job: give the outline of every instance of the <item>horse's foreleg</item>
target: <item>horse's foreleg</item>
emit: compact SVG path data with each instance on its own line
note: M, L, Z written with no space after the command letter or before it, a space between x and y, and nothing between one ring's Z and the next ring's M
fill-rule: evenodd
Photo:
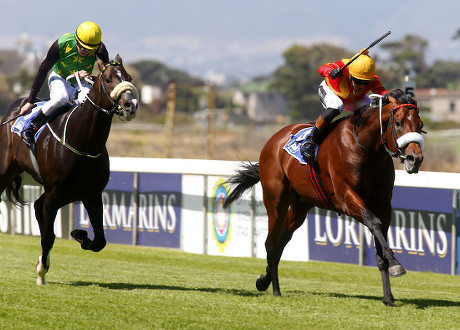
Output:
M377 252L377 262L380 270L384 269L388 270L389 276L396 277L404 275L406 272L400 263L395 257L393 252L387 243L386 235L387 229L385 229L382 223L379 218L375 216L368 218L364 224L369 228L375 239L376 246Z
M394 302L394 298L391 291L390 281L388 267L388 261L385 260L382 255L382 249L380 244L375 238L376 254L376 259L377 265L381 273L382 282L383 288L383 298L382 300L385 305L393 307L398 306Z
M92 240L88 238L88 234L85 230L77 229L71 232L71 236L79 242L80 242L82 249L98 252L105 247L106 243L105 235L103 229L103 208L101 196L100 196L82 201L88 213L89 218L94 231L94 239Z
M391 220L391 202L386 203L382 201L378 207L374 207L378 215L377 216L367 207L362 199L356 194L350 192L346 197L347 201L346 205L350 205L346 213L362 223L368 227L374 237L376 250L376 257L377 265L381 273L383 289L384 293L383 298L383 303L389 306L395 306L393 296L391 292L389 276L396 277L406 274L406 272L398 260L397 260L387 242L387 233Z
M49 271L50 263L50 253L55 241L54 226L54 222L57 212L57 208L53 207L50 202L46 203L46 193L39 197L34 204L36 218L38 222L41 234L41 239L42 255L40 256L35 264L38 277L36 283L39 285L45 285L45 274Z
M41 255L39 257L35 264L38 276L36 283L38 285L44 285L46 284L45 279L45 274L48 272L50 264L50 256L48 252L46 263L43 263L43 259Z
M387 243L387 232L391 219L391 201L388 205L383 202L379 212L378 213L379 217L374 214L366 205L359 195L351 191L345 196L347 208L345 213L354 218L368 227L375 239L375 241L379 243L376 247L380 246L380 253L378 253L385 263L388 268L390 276L395 277L406 274L404 269L396 258L393 252Z

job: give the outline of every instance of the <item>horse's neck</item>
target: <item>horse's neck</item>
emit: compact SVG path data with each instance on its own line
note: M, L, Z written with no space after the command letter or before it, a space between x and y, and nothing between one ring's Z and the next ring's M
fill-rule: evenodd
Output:
M73 115L79 124L75 125L75 134L79 137L77 142L83 146L91 146L91 148L99 152L104 148L110 132L112 118L113 117L96 108L98 106L102 108L104 107L99 100L102 97L99 90L95 85L88 94L88 98ZM97 105L94 106L90 100L91 100Z
M382 133L384 138L385 138L387 128L390 116L390 109L387 107L382 110L381 120L380 117L380 113L379 109L368 109L361 114L357 118L351 119L354 133L360 145L368 150L380 151L384 149L382 142Z

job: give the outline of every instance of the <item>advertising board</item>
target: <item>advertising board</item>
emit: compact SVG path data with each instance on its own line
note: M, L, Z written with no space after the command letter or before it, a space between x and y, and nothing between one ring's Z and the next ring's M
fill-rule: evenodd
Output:
M392 220L388 235L388 243L397 258L407 270L424 271L432 271L440 273L451 273L452 243L452 191L447 189L414 188L410 187L394 187L392 202ZM343 215L339 216L333 211L315 210L313 214L309 214L309 218L314 220L309 222L310 259L317 260L351 263L359 263L360 241L365 245L363 264L375 267L375 245L373 237L366 226L360 235L359 224L355 220Z
M111 172L110 179L102 195L103 207L104 231L108 242L123 244L134 244L159 247L180 248L180 242L181 174L138 173L137 177L133 172ZM90 221L83 204L75 202L76 228L85 229L91 229ZM89 232L89 237L92 238L92 228ZM136 192L134 187L138 187Z

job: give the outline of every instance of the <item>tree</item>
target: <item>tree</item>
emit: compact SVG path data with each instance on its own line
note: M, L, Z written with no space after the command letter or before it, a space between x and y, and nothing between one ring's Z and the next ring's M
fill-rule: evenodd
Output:
M150 84L163 85L167 84L171 81L174 81L178 83L187 84L203 85L204 81L198 78L190 76L189 74L184 71L179 70L170 68L164 64L160 62L156 61L142 61L138 62L129 64L140 72L140 78L142 82Z
M285 63L276 70L273 75L273 81L270 88L274 91L282 93L288 100L289 106L292 110L291 115L292 119L308 119L312 120L316 118L322 109L317 94L318 86L321 82L323 78L318 74L318 68L325 63L334 62L342 58L351 58L352 53L342 48L326 44L318 44L308 47L298 45L294 45L285 51L283 55Z
M452 40L459 40L460 38L460 28L459 28L452 37Z
M444 61L436 60L433 64L424 74L417 76L416 82L418 87L423 88L458 88L460 80L460 63L452 61Z
M142 61L130 64L130 66L136 69L140 75L139 79L145 84L150 84L160 86L165 93L170 82L176 82L178 87L176 91L176 104L177 110L182 110L190 113L199 107L200 94L204 91L202 87L199 91L196 87L201 86L205 87L205 82L198 78L191 76L184 71L173 69L158 61Z
M425 60L425 52L428 45L427 41L421 37L409 34L399 41L387 42L381 44L381 48L389 52L390 58L384 62L384 68L389 72L393 72L393 74L400 78L401 83L404 76L414 74L424 74L427 70L427 66Z
M0 73L0 115L4 115L9 106L14 102L14 97L9 83L7 79L4 75Z

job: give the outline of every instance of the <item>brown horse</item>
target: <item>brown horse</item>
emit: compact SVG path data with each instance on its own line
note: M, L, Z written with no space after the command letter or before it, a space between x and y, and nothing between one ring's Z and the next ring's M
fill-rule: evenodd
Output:
M138 105L138 93L122 63L122 59L117 55L114 62L106 63L98 61L99 73L84 103L50 120L37 140L35 157L18 134L11 133L12 119L18 115L20 106L25 100L21 99L12 104L2 121L0 128L0 193L6 189L7 197L14 203L24 204L19 192L21 181L21 173L25 171L44 187L44 193L34 202L35 214L40 229L42 253L36 264L38 276L37 284L45 284L45 277L50 265L50 252L55 240L53 225L58 210L65 205L77 201L82 201L88 213L94 232L94 240L89 239L86 230L74 230L70 235L80 242L83 249L97 252L103 249L106 244L103 228L103 211L101 194L109 179L109 156L105 145L110 131L113 115L118 114L122 120L130 120L136 116Z
M395 174L392 156L401 159L408 173L417 173L423 159L423 139L421 135L423 126L415 100L406 96L400 89L390 92L389 102L384 106L380 100L380 107L368 107L339 121L321 144L318 150L317 164L320 170L320 176L326 193L334 209L339 213L347 214L368 227L375 239L377 265L381 273L384 294L383 301L386 305L396 306L391 292L389 276L395 277L404 275L405 271L387 244L387 232L390 225L392 211L391 200ZM225 208L260 180L263 190L263 200L268 216L268 234L265 245L267 254L267 263L266 274L261 276L256 282L257 290L264 291L273 283L273 295L281 296L278 275L278 266L283 251L296 229L302 225L308 212L312 207L327 208L316 192L308 176L308 169L282 149L291 136L310 124L293 124L282 129L269 139L262 150L257 164L244 164L244 168L239 170L236 175L228 179L227 183L233 188L224 205Z

